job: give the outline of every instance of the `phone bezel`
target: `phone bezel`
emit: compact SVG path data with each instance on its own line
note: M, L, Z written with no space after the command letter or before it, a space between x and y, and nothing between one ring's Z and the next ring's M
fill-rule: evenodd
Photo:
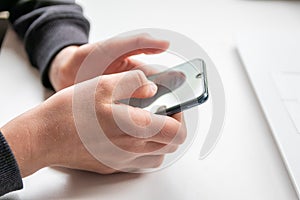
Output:
M193 63L195 60L199 60L202 64L203 70L204 91L200 96L190 100L174 106L159 111L154 114L166 115L170 116L188 109L202 104L207 101L208 97L209 99L208 85L207 74L205 62L201 59L199 58L198 58L185 62L194 65ZM185 64L184 62L183 64Z

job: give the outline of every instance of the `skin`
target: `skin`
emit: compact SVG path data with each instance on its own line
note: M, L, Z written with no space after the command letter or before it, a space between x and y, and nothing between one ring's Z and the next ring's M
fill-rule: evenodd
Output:
M49 78L55 90L57 91L77 83L76 78L79 69L86 58L95 51L97 53L89 60L94 59L94 62L89 64L96 66L89 66L88 70L92 72L81 79L87 80L100 75L105 75L123 72L136 69L142 70L146 75L150 75L156 72L156 70L146 66L142 63L129 57L131 56L141 54L158 54L163 52L169 47L169 43L167 41L155 39L147 34L141 34L123 38L113 38L106 41L78 46L70 46L65 48L59 52L53 61L49 73ZM113 62L108 65L102 63L106 61L107 57L112 58L116 58Z
M105 46L111 55L118 52L113 47L125 48L131 45L137 49L129 52L120 57L107 68L101 76L91 74L95 77L86 77L86 80L73 86L78 69L86 56L95 48L95 44L89 44L79 47L71 46L64 49L55 57L50 70L49 75L53 85L58 92L41 104L14 119L2 127L1 131L12 150L20 169L22 177L28 176L45 167L56 166L90 171L102 174L109 174L128 169L135 169L154 168L160 166L166 154L174 152L184 141L186 137L186 129L181 112L171 117L155 115L141 109L118 103L118 100L126 98L149 98L156 94L157 86L146 78L146 74L154 73L152 69L140 67L140 63L129 58L132 55L143 53L160 53L169 46L167 42L153 39L146 35L138 35L138 36L116 40L110 40ZM104 134L112 143L125 151L135 153L125 157L117 154L113 156L109 154L111 148L106 142L93 144L99 146L95 153L100 155L109 162L118 164L118 168L113 168L104 164L89 153L79 136L75 124L72 103L74 95L75 87L79 87L79 96L85 97L86 92L94 94L96 116ZM116 122L115 118L121 119L123 123L133 131L137 130L138 134L145 136L144 138L136 137L123 131ZM86 101L82 101L78 107L89 117L89 110L84 110ZM100 133L90 128L85 134L89 136ZM149 130L156 129L160 130L154 135L149 135ZM87 122L83 121L85 127L91 127ZM142 48L149 45L156 48ZM102 55L98 55L100 60Z

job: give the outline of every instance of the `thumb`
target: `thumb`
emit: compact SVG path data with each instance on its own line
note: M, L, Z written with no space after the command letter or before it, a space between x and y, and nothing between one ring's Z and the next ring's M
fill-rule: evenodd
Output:
M113 85L112 98L113 100L117 100L129 98L148 98L154 96L157 91L157 87L154 83L147 79L147 78L143 72L139 70L133 70L131 71L124 72L116 74L115 73L116 77L113 79L109 79L113 82L111 84ZM115 80L119 80L116 83Z

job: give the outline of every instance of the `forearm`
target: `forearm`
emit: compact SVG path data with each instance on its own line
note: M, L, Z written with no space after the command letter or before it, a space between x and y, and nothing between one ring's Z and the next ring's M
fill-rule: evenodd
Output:
M1 127L0 140L0 196L16 190L22 189L22 178L30 175L42 168L51 165L54 161L54 155L56 154L53 148L54 141L56 140L54 135L50 135L56 131L50 131L54 127L47 110L48 108L47 104L43 103L37 107L30 110L14 119Z
M19 1L19 3L10 10L10 20L14 28L20 37L23 39L26 50L32 65L39 69L44 86L48 87L52 87L48 77L48 73L51 62L58 52L64 48L71 45L81 45L88 42L89 27L89 23L83 16L81 7L77 5L74 1L68 1L64 0L56 1L45 0L41 1L37 0L33 0L29 1Z
M10 147L19 167L20 171L22 177L25 177L33 173L44 166L41 158L42 152L40 153L41 149L41 145L39 145L38 140L44 132L43 127L41 121L43 118L40 114L40 110L43 109L39 107L25 113L14 119L2 127L1 131L7 142Z
M72 46L74 45L67 47L60 51L55 57L51 63L50 68L48 74L48 76L54 90L58 91L74 84L78 68L77 69L78 63L82 62L80 57L76 53L79 47L77 46Z
M61 92L56 94L38 106L17 117L6 124L1 129L1 131L11 149L19 167L22 178L26 177L45 167L56 165L60 165L61 158L68 155L60 155L63 146L67 140L63 138L63 136L68 137L64 133L73 128L75 130L74 126L72 126L73 120L71 112L72 98L67 94ZM66 126L62 126L58 124L66 124Z

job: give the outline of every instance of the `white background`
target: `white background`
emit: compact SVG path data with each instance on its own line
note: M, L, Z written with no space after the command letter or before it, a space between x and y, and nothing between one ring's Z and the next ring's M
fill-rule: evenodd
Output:
M223 79L227 97L227 115L223 135L213 153L204 160L198 160L199 147L194 145L180 161L166 170L141 176L128 174L105 176L69 170L47 168L24 180L25 189L19 192L13 193L7 196L17 199L147 199L197 200L202 199L277 199L292 200L297 198L268 126L237 54L235 38L237 33L241 31L264 30L285 30L294 31L300 29L300 1L258 0L187 0L183 1L167 0L161 1L157 0L147 1L130 0L124 1L106 1L82 0L78 1L84 8L86 15L91 20L91 41L100 41L125 31L141 28L164 28L179 32L191 38L204 48L216 65ZM35 71L20 66L28 64L22 49L18 50L14 62L20 65L11 67L2 65L3 59L14 56L15 51L7 47L2 53L0 69L1 109L1 125L9 119L41 101L43 97L43 91L41 86L37 85L38 79ZM19 47L19 43L12 40L16 37L12 34L11 39L12 47Z

